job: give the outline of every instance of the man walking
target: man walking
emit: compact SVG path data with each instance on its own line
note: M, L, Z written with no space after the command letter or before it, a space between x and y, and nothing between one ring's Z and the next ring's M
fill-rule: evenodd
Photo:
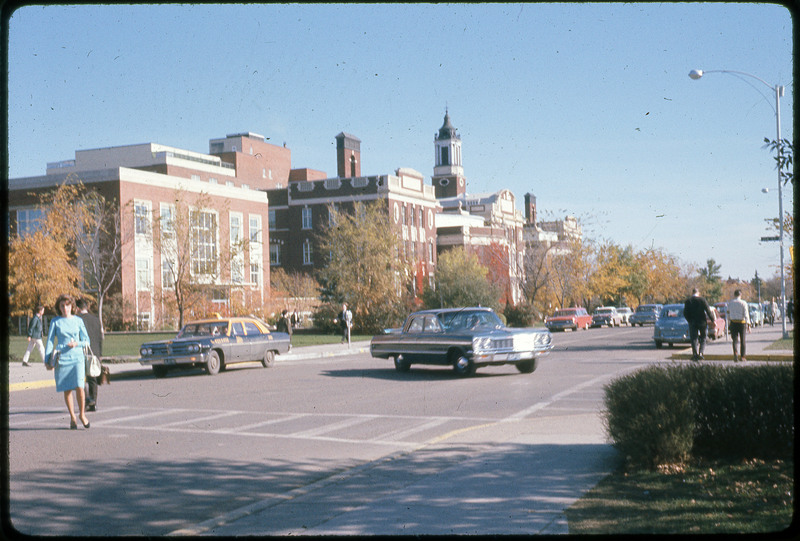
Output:
M30 367L29 360L31 351L35 348L44 362L45 351L42 339L43 331L43 322L44 306L37 306L33 317L29 322L27 330L28 344L22 360L22 365L26 367Z
M88 312L88 304L86 300L82 298L75 302L78 310L77 316L82 319L86 328L90 341L90 346L94 354L100 359L102 359L102 349L104 336L101 323L98 317ZM96 411L98 378L92 377L86 372L86 379L88 390L86 394L86 411Z
M741 298L741 291L737 289L734 293L734 298L727 303L727 311L730 324L730 329L729 329L733 344L733 354L735 362L746 361L745 340L746 332L750 325L748 304Z
M350 344L350 332L352 327L353 321L353 316L351 310L348 309L347 303L343 303L342 307L342 311L339 315L339 319L342 332L342 344L346 341L349 348Z
M689 335L691 340L692 354L692 361L700 361L704 359L703 355L704 351L707 334L707 319L714 320L714 316L707 301L701 297L698 289L694 287L691 297L684 303L684 317L689 324Z

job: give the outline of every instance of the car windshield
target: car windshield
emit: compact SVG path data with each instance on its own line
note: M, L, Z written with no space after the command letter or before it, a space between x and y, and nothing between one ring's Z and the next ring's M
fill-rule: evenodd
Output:
M595 314L610 314L612 313L612 309L597 309L595 312Z
M637 312L653 312L657 311L657 307L656 306L648 305L644 305L646 306L641 306L637 307Z
M441 314L439 317L445 328L449 331L473 330L478 329L495 329L503 326L502 322L494 312L484 311L461 311Z
M557 310L554 315L554 317L569 317L574 316L576 312L573 310Z
M222 321L220 322L193 323L185 325L176 338L198 337L217 336L225 335L227 328L227 322Z
M667 307L663 308L660 317L665 319L672 318L683 318L683 307L681 306L679 307Z

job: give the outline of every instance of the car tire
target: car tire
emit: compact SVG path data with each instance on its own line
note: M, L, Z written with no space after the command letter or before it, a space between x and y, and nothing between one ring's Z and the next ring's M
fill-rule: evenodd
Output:
M454 371L461 377L471 376L475 371L474 363L460 352L455 352L450 356Z
M536 369L538 365L538 359L534 357L534 359L517 362L515 366L520 373L524 373L526 374L533 373Z
M208 354L208 356L205 364L205 368L208 375L215 375L219 373L221 365L219 354L215 351L211 350Z
M264 353L263 357L261 361L263 367L268 368L273 366L275 361L275 352L267 348Z
M398 354L393 357L394 366L397 372L404 373L410 371L410 363L403 358L403 355Z
M656 340L655 342L655 346L657 349L661 349L663 346L663 342Z
M156 378L162 378L166 377L168 370L167 366L161 365L153 365L152 368L153 373Z

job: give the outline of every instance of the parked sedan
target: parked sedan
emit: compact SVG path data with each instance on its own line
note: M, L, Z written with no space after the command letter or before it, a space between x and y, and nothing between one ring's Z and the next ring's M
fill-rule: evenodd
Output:
M632 325L635 326L637 325L642 326L645 324L655 324L663 307L661 304L645 304L638 306L635 312L630 319Z
M630 318L634 312L629 307L625 306L617 308L617 312L619 313L621 319L621 323L627 325L631 324Z
M656 348L661 348L665 342L671 347L676 343L690 343L689 330L689 325L683 314L684 304L669 304L663 306L655 323L653 336Z
M711 311L715 316L713 320L707 319L708 324L707 331L707 335L709 339L714 340L728 336L727 335L727 324L725 318L720 315L716 307L711 307Z
M545 325L549 331L562 331L568 329L575 331L580 328L587 329L592 325L592 316L587 312L585 308L579 307L574 307L556 310L553 316L545 318Z
M374 336L371 341L370 350L372 356L378 358L392 358L396 371L407 372L412 364L451 365L457 374L464 376L473 374L476 368L491 365L514 364L521 373L532 373L537 367L539 358L548 353L552 347L550 331L542 329L514 329L506 327L491 309L478 307L418 311L409 315L400 331Z
M753 327L762 326L765 321L765 317L764 312L762 306L758 303L754 303L750 302L752 303L748 303L749 313L751 324Z
M209 375L216 374L228 365L239 362L260 361L265 368L273 365L276 354L286 353L289 349L289 335L285 333L271 332L263 321L250 317L233 317L227 318L208 319L191 322L185 325L174 339L144 343L140 348L140 365L151 366L156 377L164 377L171 366L197 366L204 367Z
M601 327L606 324L610 327L621 326L621 317L618 313L615 307L609 306L602 306L595 309L595 310L592 316L592 327Z

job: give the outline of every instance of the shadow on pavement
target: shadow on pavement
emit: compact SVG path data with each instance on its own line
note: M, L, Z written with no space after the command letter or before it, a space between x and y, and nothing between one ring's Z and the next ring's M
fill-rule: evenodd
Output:
M229 461L210 458L154 457L125 461L46 460L38 470L10 476L10 525L22 534L72 536L155 536L190 527L260 501L259 511L232 522L215 526L205 532L212 535L281 535L310 532L353 534L452 533L537 533L571 503L615 465L615 452L607 445L506 444L494 446L457 445L425 449L376 461L342 474L341 462L334 464L322 460L301 462L268 458L268 451L251 461ZM329 481L308 486L329 477Z

